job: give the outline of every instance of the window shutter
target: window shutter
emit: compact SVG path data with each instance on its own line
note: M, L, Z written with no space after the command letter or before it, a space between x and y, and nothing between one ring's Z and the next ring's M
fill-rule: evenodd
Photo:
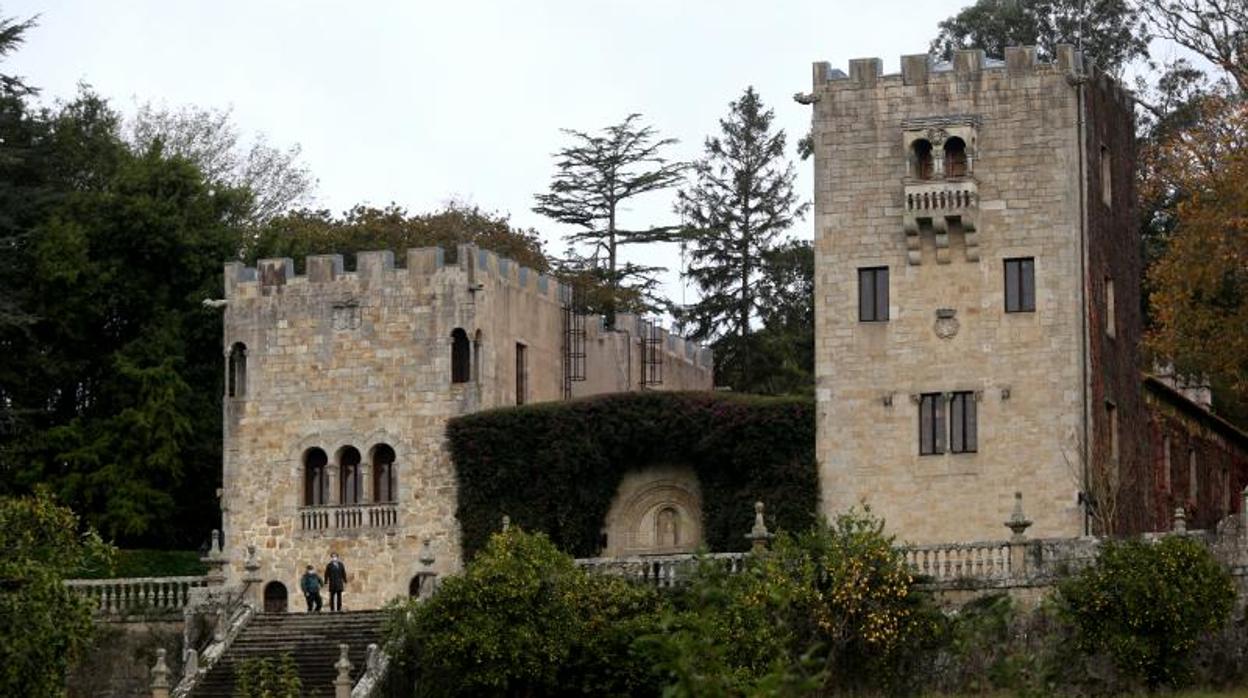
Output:
M926 395L921 397L920 408L920 454L929 454L934 453L935 446L933 439L934 399L931 395Z
M875 292L876 314L875 319L880 320L885 320L889 319L889 276L887 267L875 271Z
M1018 264L1013 260L1005 260L1005 307L1007 312L1011 312L1019 310L1019 300L1018 296L1019 278Z
M965 450L969 452L977 451L977 404L973 393L968 393L965 397L966 411Z
M934 394L933 399L935 410L934 428L935 442L934 453L941 454L945 452L946 448L946 409L947 401L943 394Z
M1020 278L1021 288L1021 310L1025 310L1034 311L1035 305L1034 259L1025 259L1020 263L1021 269Z
M872 289L871 284L871 276L870 270L860 269L858 273L859 289L859 321L869 321L874 319L871 298Z
M966 451L963 438L964 420L964 408L965 398L964 394L959 393L955 393L951 402L951 419L950 450L955 453Z

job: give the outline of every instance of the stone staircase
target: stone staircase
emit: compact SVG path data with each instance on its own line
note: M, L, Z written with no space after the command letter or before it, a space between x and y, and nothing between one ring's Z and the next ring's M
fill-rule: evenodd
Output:
M302 696L332 698L334 693L333 682L337 672L333 667L339 656L339 643L349 644L349 658L352 664L351 679L354 684L365 670L366 650L369 643L382 644L381 634L385 613L381 611L350 611L336 613L324 612L314 614L298 613L258 613L231 645L228 650L191 692L192 698L233 698L237 668L248 658L271 658L278 661L283 653L289 653L297 666L303 687Z

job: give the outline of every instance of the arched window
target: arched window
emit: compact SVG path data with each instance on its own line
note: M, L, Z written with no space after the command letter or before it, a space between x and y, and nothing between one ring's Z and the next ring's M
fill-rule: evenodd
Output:
M422 575L415 575L410 579L408 592L410 598L419 598L424 576Z
M264 613L287 613L287 606L288 593L284 584L277 581L272 581L265 585L263 592Z
M965 177L968 173L968 163L965 143L961 137L951 137L945 142L944 149L945 177Z
M340 487L340 493L339 503L344 504L359 504L361 497L361 470L360 465L362 460L359 450L351 446L344 446L337 452L337 461L339 469Z
M467 383L470 379L470 343L466 332L461 328L455 328L452 333L452 383Z
M930 179L933 174L932 145L927 139L916 139L911 146L911 153L913 172L913 176L919 179Z
M328 458L324 450L317 448L310 448L303 455L304 479L304 505L309 506L319 506L327 504L328 484L328 477L327 468Z
M392 502L396 500L395 491L394 465L396 457L393 448L386 444L380 444L373 447L371 455L373 486L373 496L375 502Z
M245 344L238 342L231 346L228 360L227 397L243 397L246 393L247 351Z

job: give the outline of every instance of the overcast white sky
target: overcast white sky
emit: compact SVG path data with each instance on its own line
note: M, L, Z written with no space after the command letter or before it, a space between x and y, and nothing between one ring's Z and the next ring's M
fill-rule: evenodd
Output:
M531 211L533 193L545 190L553 170L550 154L566 141L558 129L594 130L638 111L665 136L681 139L670 155L684 160L699 156L703 140L747 85L754 85L789 135L790 151L809 125L809 109L791 101L792 93L810 90L810 64L824 59L844 69L850 58L880 56L888 73L898 71L899 55L925 51L940 21L971 0L777 1L552 1L332 2L304 0L122 1L4 1L0 15L23 17L40 14L39 25L5 67L42 89L44 99L69 98L83 80L125 112L145 101L233 108L235 121L247 132L264 132L275 145L301 144L304 160L318 178L317 205L339 211L361 201L381 205L394 201L413 211L432 210L452 197L511 215L513 222L543 231L549 252L562 253L561 228ZM670 222L670 194L657 194L632 210L624 225ZM670 297L681 299L676 250L656 249L629 258L673 267L667 278ZM798 163L799 189L807 199L813 194L809 163ZM808 219L793 234L811 237Z

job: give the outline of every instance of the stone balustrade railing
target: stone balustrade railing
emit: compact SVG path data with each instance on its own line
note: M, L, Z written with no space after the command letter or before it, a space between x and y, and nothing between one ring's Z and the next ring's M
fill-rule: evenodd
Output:
M972 579L991 580L1006 579L1011 576L1010 553L1010 543L1003 541L956 544L919 545L902 548L906 563L914 574L930 578L935 581L958 579Z
M363 504L332 505L301 507L299 511L300 531L332 531L394 528L398 522L398 511L396 503L371 503Z
M732 574L741 571L747 553L715 553L705 555L683 554L605 558L582 558L575 561L576 565L591 573L617 576L662 588L675 587L693 572L700 560L709 560L721 565Z
M180 611L187 606L191 596L191 590L209 585L208 576L172 576L167 577L114 578L110 579L66 579L65 584L76 592L93 600L99 615L120 615L156 611Z

